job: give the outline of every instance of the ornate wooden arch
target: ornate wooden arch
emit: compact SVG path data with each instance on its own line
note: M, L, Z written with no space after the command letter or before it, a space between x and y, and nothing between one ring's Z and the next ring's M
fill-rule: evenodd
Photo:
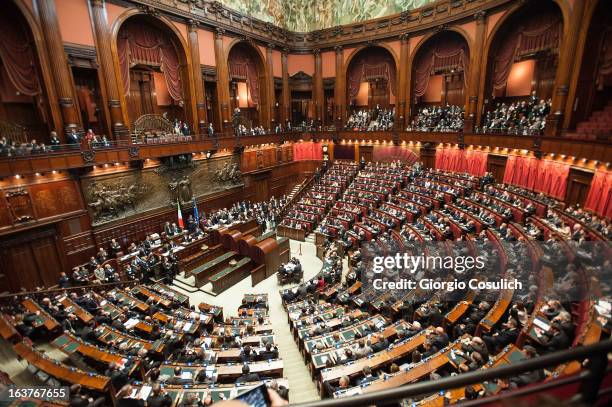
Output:
M182 71L181 74L185 79L183 86L185 92L184 99L184 107L186 115L186 120L189 122L192 129L198 129L197 123L196 98L191 56L187 42L178 29L166 16L152 12L145 12L137 8L132 8L126 10L116 18L111 29L111 53L113 58L114 72L117 83L123 83L123 79L121 73L117 47L117 41L120 29L127 20L135 16L143 16L156 27L168 34L169 34L178 56ZM131 122L128 116L126 98L121 90L119 93L125 123L130 127L130 131L133 131Z
M348 73L354 58L358 56L362 51L367 52L366 49L379 48L387 51L391 56L395 64L396 78L395 77L396 87L395 92L393 92L396 96L396 105L399 101L400 73L400 64L399 57L388 43L377 43L375 44L369 44L353 49L344 63L343 69L344 81L345 81L344 86L348 89ZM348 93L345 89L345 108L349 106L350 102ZM398 106L396 106L396 110L397 112Z
M63 123L61 114L58 103L51 102L58 100L50 70L50 66L49 58L47 54L47 48L42 33L42 28L39 26L37 18L32 14L32 10L22 1L16 0L11 0L12 4L17 8L25 20L32 35L36 49L40 70L41 79L42 81L41 86L44 93L47 97L47 110L50 115L50 120L49 124L53 130L58 132L58 134L63 134Z
M483 47L481 65L481 69L479 81L479 92L476 123L481 123L482 109L484 102L484 95L486 90L490 64L489 63L491 47L494 42L498 37L500 29L505 26L506 22L518 12L525 9L531 5L535 4L535 1L517 2L507 9L503 15L498 20L488 33ZM560 48L566 39L568 24L570 20L571 8L567 0L548 0L558 6L562 17L563 31L563 35L561 39Z
M448 26L441 30L434 32L432 32L422 37L409 56L409 61L408 66L410 71L409 76L410 80L408 84L407 95L407 105L409 109L406 119L408 122L412 119L414 103L413 92L413 86L415 79L414 71L415 65L414 67L415 60L421 49L433 39L438 36L444 33L453 32L458 34L465 42L470 57L467 64L472 64L473 43L467 32L462 28L458 26ZM464 80L467 85L468 78L464 76ZM467 107L467 92L466 93L466 109ZM472 67L468 66L468 70Z
M256 61L259 77L264 79L262 84L259 85L260 98L259 105L260 113L259 120L261 126L268 127L270 122L271 113L269 110L269 99L275 95L269 95L269 83L274 79L269 77L266 67L266 60L259 47L250 41L240 38L235 38L230 42L225 50L224 58L228 72L228 80L229 78L229 57L232 49L236 46L242 44L247 47L257 56ZM230 87L230 80L226 86Z

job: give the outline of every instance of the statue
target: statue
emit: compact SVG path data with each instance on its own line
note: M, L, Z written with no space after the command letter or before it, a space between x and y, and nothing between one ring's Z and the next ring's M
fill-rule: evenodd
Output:
M143 195L146 189L145 185L135 184L127 185L120 183L116 185L110 185L92 184L89 189L90 197L88 205L93 214L93 221L98 222L107 219L117 218L124 212L129 209L135 210L136 203L138 198Z
M191 201L193 196L191 186L191 182L188 176L184 176L179 180L175 180L167 185L173 194L173 203L179 202L182 205L189 204Z

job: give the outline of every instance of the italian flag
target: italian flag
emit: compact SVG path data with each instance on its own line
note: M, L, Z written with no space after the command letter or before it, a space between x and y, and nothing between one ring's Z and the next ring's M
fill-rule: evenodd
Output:
M182 229L184 229L184 224L183 219L179 202L177 202L177 208L178 226Z

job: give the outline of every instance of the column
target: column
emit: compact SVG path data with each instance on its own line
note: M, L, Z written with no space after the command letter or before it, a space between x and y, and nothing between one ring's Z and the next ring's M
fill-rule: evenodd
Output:
M482 56L485 38L486 20L484 11L479 11L474 16L476 23L476 28L474 45L470 59L470 65L468 71L469 77L466 77L464 72L464 80L468 81L467 86L466 110L464 117L464 132L472 132L476 124L476 120L478 109L478 105L480 85L480 80L482 61Z
M268 128L273 132L276 125L276 110L275 108L276 102L274 81L273 60L273 51L276 45L269 43L266 49L266 68L267 72L266 76L268 79L267 88L268 98L269 120Z
M73 128L82 133L82 125L80 115L75 104L74 90L74 86L71 73L67 61L59 28L55 5L55 1L43 0L37 0L38 7L43 34L49 57L50 67L60 108L65 134L69 133Z
M342 46L335 46L334 49L336 53L336 78L334 90L335 107L334 118L335 116L336 127L339 131L341 129L346 118L346 110L345 106L346 100L346 92L343 49Z
M215 52L217 71L217 99L220 106L221 118L223 128L219 131L225 131L229 129L231 125L230 96L229 95L229 76L227 62L225 55L223 43L223 37L225 30L217 27L215 34Z
M207 134L207 114L203 81L200 61L198 32L198 26L197 22L193 20L189 20L188 29L188 39L192 62L192 68L194 80L195 93L197 130L193 129L200 134Z
M288 62L288 48L284 48L281 55L282 69L282 109L281 113L282 121L285 125L291 120L291 98L289 85Z
M396 81L398 85L397 94L395 126L397 130L404 130L408 121L406 116L407 112L406 110L407 102L408 72L409 68L408 60L409 56L409 33L400 34L400 65L398 71L398 77Z
M90 0L95 33L97 56L106 91L106 102L108 105L111 123L111 130L115 140L126 138L128 130L124 123L124 107L121 103L119 83L115 74L115 69L110 46L111 37L106 16L105 3L103 0Z
M572 75L572 70L574 66L574 62L584 7L584 1L575 1L573 5L568 22L569 26L560 44L558 65L555 80L555 85L552 100L551 112L546 120L546 126L544 132L546 136L555 136L560 134L569 91L570 80Z
M324 125L323 121L324 117L323 115L324 105L324 94L322 72L322 58L321 53L319 48L314 50L315 63L314 88L313 87L315 99L315 115L316 119L315 123L319 125Z

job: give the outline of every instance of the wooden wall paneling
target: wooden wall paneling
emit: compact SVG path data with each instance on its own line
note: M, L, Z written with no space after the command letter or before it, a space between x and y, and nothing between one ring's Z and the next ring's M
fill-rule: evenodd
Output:
M359 148L359 160L363 159L367 162L372 162L373 160L373 146L371 145L360 145Z
M567 190L565 200L566 204L573 205L579 204L581 206L585 203L594 173L585 171L575 168L570 168L570 172L568 178Z
M507 156L493 154L489 154L487 162L487 171L492 173L497 183L498 182L502 182L503 180L507 158Z
M0 191L0 227L10 226L13 224L12 220L12 216L11 216L9 211L8 202L7 202L3 191Z

